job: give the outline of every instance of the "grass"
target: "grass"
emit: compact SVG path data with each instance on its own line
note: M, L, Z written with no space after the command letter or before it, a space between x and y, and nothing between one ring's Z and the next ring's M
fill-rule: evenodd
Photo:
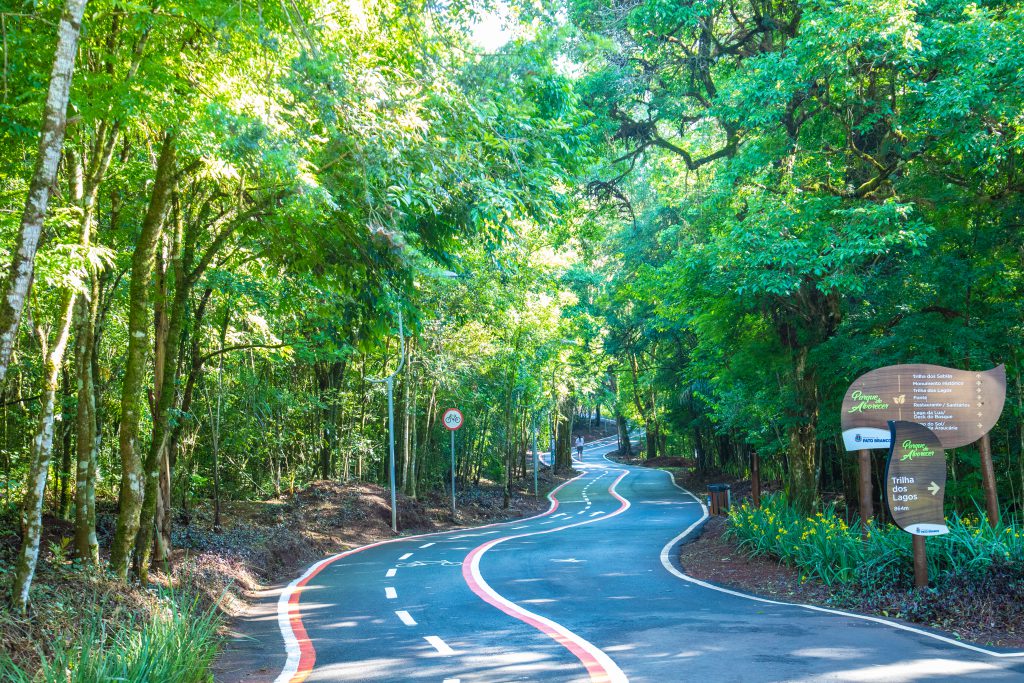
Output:
M876 526L870 522L867 536L863 538L860 523L849 526L831 505L813 516L804 516L795 511L780 493L763 498L761 508L755 509L747 502L730 511L728 534L748 555L773 557L800 569L803 578L816 578L827 585L860 583L901 585L913 575L911 535L892 525ZM974 515L953 515L946 519L950 534L928 538L927 549L930 576L937 581L948 575L974 574L1006 565L1024 572L1024 530L1015 522L992 530L982 512Z
M160 595L160 605L145 623L123 623L116 632L109 634L101 612L96 612L86 621L88 625L77 639L52 644L50 656L41 656L41 664L38 671L31 673L19 667L9 659L0 660L0 681L15 683L77 683L116 682L205 683L213 680L209 667L217 651L219 620L214 609L202 610L195 599L188 601L169 592Z

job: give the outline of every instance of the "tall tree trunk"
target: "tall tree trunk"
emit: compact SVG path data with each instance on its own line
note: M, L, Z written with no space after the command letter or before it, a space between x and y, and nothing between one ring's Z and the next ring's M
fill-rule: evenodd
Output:
M576 400L572 394L559 402L555 425L556 436L555 440L554 469L555 473L569 472L572 468L572 433L576 408Z
M76 348L75 368L78 388L78 401L76 421L76 447L75 532L74 541L76 556L83 563L97 565L99 561L95 511L95 482L99 442L95 380L93 370L96 336L96 326L98 322L100 289L98 279L93 277L90 299L80 298L77 305Z
M143 465L137 445L138 430L141 410L141 394L148 352L149 302L149 283L166 211L174 183L176 140L174 134L168 133L164 137L155 176L151 199L134 252L129 290L128 345L121 400L122 412L119 430L119 450L122 470L119 509L114 538L111 546L110 565L112 571L122 580L126 581L132 554L139 528L145 486Z
M806 513L812 510L818 498L817 483L817 433L818 403L816 378L812 369L808 368L808 350L805 346L794 349L794 378L797 394L799 414L793 416L793 425L790 429L789 437L790 443L789 450L790 498L796 508Z
M418 396L419 380L418 373L413 373L412 401L410 419L411 424L410 431L410 457L411 461L410 470L410 477L408 493L413 499L417 499L418 449L417 415L418 413Z
M213 404L207 402L210 413L212 446L214 492L214 514L213 531L219 533L221 529L221 494L220 461L219 457L221 410L223 383L223 368L224 354L218 354L216 410L214 414ZM224 318L219 337L219 349L224 350L231 311L230 305L226 305ZM294 490L290 490L290 494L294 495Z
M360 363L360 388L359 392L360 402L360 416L359 441L357 453L356 480L363 481L364 471L365 449L364 445L367 419L368 415L367 406L369 399L367 395L367 384L365 371L366 367L366 357L364 353Z
M180 211L175 211L167 256L158 258L157 283L157 299L154 304L154 388L152 400L153 425L149 449L145 463L145 488L135 551L138 561L140 581L148 582L148 571L155 532L157 551L157 561L166 565L170 559L170 467L168 452L170 413L175 400L175 389L178 373L178 356L189 289L182 261L183 229ZM174 292L168 307L167 269L174 281Z
M44 370L43 393L37 433L30 445L30 466L23 506L23 537L12 590L14 605L19 612L24 613L28 603L29 591L38 559L42 528L42 510L46 483L53 445L55 400L59 385L60 371L72 324L75 296L74 291L66 290L63 296L57 334L52 347L46 351L46 334L40 330L40 338L44 348Z
M11 262L0 301L0 387L3 386L9 361L14 347L24 305L34 274L34 262L48 205L51 189L54 185L63 147L66 124L66 113L86 0L67 0L58 27L58 36L44 111L36 163L29 189Z
M58 517L64 520L69 519L70 511L71 448L72 422L61 406L61 452L59 472L59 491L57 509ZM61 393L64 397L70 394L71 384L69 372L65 369L62 373L62 388Z
M401 461L401 488L408 495L410 488L409 484L411 463L410 440L411 432L410 428L411 414L411 389L413 381L413 362L415 337L410 337L405 346L406 354L404 375L402 381L402 413L400 451Z

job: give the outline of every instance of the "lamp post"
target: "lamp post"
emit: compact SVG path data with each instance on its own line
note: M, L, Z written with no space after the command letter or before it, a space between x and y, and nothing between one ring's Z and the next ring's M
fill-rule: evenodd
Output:
M398 316L400 351L400 358L399 363L394 372L386 378L366 378L370 383L386 384L388 405L389 460L390 495L391 501L392 532L397 533L397 506L395 460L394 425L394 404L393 395L395 378L402 368L404 361L404 332L401 312L399 309Z

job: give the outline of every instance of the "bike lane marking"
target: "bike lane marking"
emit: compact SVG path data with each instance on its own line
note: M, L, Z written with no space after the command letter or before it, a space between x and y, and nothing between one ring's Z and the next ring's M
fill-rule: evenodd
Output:
M554 528L508 536L491 540L471 551L463 563L463 576L470 588L483 600L504 613L533 627L553 639L577 657L586 669L592 683L627 683L628 679L615 662L602 650L561 624L532 612L505 598L492 588L483 577L479 567L482 556L496 545L511 540L553 533L610 519L626 511L630 506L630 502L617 493L616 486L628 475L628 471L623 471L609 487L608 492L620 502L620 507L607 515Z
M274 679L274 683L303 683L311 673L316 663L316 651L303 623L300 604L301 594L304 588L327 566L346 557L385 545L452 534L459 530L453 530L388 539L356 548L325 558L310 566L304 573L288 584L279 597L277 605L277 616L278 626L284 641L287 658L281 673ZM558 501L555 494L569 484L583 477L585 473L564 482L548 493L547 497L551 504L548 510L535 516L512 522L498 522L474 528L481 529L543 518L558 510Z

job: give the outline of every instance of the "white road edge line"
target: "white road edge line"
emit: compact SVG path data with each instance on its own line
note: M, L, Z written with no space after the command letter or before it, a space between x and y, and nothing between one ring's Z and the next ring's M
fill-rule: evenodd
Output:
M417 623L413 617L407 611L403 610L398 610L394 612L402 622L407 626L416 626Z
M397 568L391 568L387 570L386 574L386 578L391 578L395 576L397 572Z
M390 586L385 588L385 595L387 599L397 599L397 593L395 588Z
M455 653L453 649L438 636L425 636L424 639L438 651L441 655L454 655ZM454 683L458 683L459 679L445 679L445 681L454 681Z
M997 652L978 646L961 642L951 638L879 617L859 614L811 605L778 601L725 588L691 577L676 568L671 559L672 550L686 537L704 522L709 516L708 509L701 499L675 482L674 476L669 471L661 470L670 477L672 484L694 499L702 508L703 516L666 544L661 551L660 558L662 565L668 572L685 581L714 591L766 604L793 607L866 621L879 624L939 641L949 645L999 658L1011 658L1024 657L1024 652Z
M399 561L403 561L409 558L414 554L410 552L411 553L406 553L399 557Z

